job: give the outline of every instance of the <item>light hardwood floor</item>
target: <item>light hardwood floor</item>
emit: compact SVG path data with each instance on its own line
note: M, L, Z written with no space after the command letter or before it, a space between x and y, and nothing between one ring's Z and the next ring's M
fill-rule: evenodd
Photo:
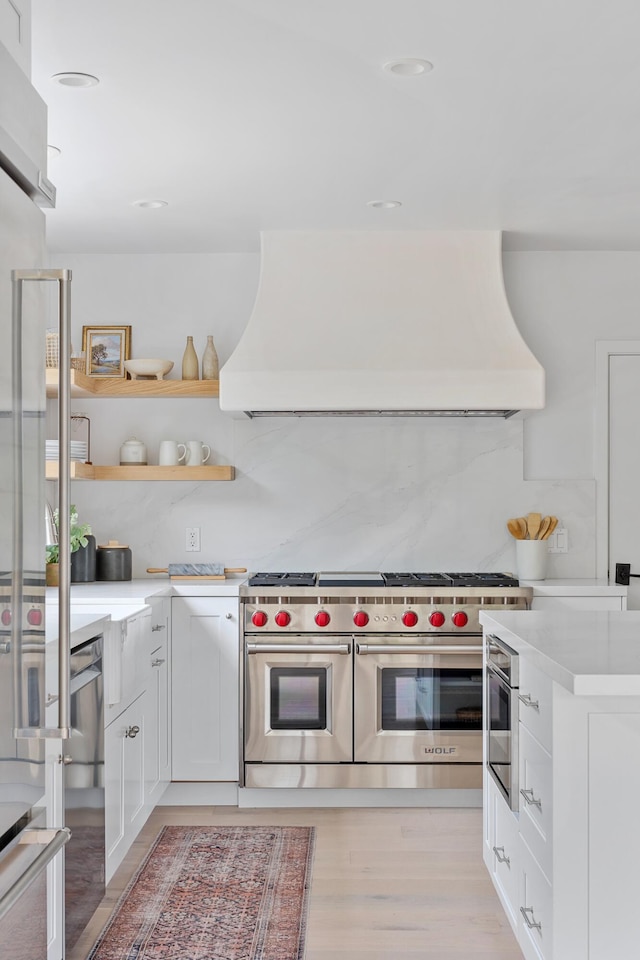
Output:
M275 809L246 810L233 807L166 807L157 807L110 885L104 900L79 943L66 960L85 960L92 944L160 828L166 824L231 824L315 825L316 837L307 937L306 960L471 960L522 960L522 955L484 867L481 849L482 826L480 809L423 808Z

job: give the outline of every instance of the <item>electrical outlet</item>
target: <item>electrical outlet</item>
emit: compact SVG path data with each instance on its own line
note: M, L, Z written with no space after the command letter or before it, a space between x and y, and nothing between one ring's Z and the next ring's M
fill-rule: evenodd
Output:
M557 528L548 539L549 541L549 554L564 554L568 553L568 530L565 528Z
M200 527L188 527L186 530L186 552L199 552L201 548L200 545Z

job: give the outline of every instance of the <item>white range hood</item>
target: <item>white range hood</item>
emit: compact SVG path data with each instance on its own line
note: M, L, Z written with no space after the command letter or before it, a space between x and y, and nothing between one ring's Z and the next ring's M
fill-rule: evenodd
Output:
M220 406L223 411L251 416L314 415L479 416L507 416L521 409L538 409L544 407L544 371L518 332L505 296L500 231L268 231L263 233L260 283L253 312L236 350L220 371Z

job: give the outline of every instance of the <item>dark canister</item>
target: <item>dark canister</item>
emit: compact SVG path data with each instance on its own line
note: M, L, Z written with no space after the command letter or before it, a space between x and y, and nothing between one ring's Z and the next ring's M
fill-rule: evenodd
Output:
M80 546L77 550L71 553L70 578L70 583L92 582L96 580L96 541L94 535L86 535L87 543L85 547Z
M107 544L98 546L96 553L96 578L100 581L124 581L132 579L132 555L129 547L110 540Z

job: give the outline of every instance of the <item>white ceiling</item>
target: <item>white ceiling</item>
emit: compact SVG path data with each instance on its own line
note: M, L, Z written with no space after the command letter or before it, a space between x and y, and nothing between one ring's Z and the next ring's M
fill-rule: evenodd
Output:
M640 4L633 0L345 0L33 0L33 81L49 106L49 141L63 152L49 163L49 175L58 188L58 209L47 213L50 248L60 252L209 252L258 250L260 229L503 228L509 248L585 248L640 249ZM416 78L396 77L382 70L382 63L400 57L427 58L435 69ZM98 87L72 90L53 83L50 76L63 71L89 72L101 78ZM131 202L152 197L170 202L163 210L139 210ZM367 200L399 199L403 206L393 210L371 209Z

